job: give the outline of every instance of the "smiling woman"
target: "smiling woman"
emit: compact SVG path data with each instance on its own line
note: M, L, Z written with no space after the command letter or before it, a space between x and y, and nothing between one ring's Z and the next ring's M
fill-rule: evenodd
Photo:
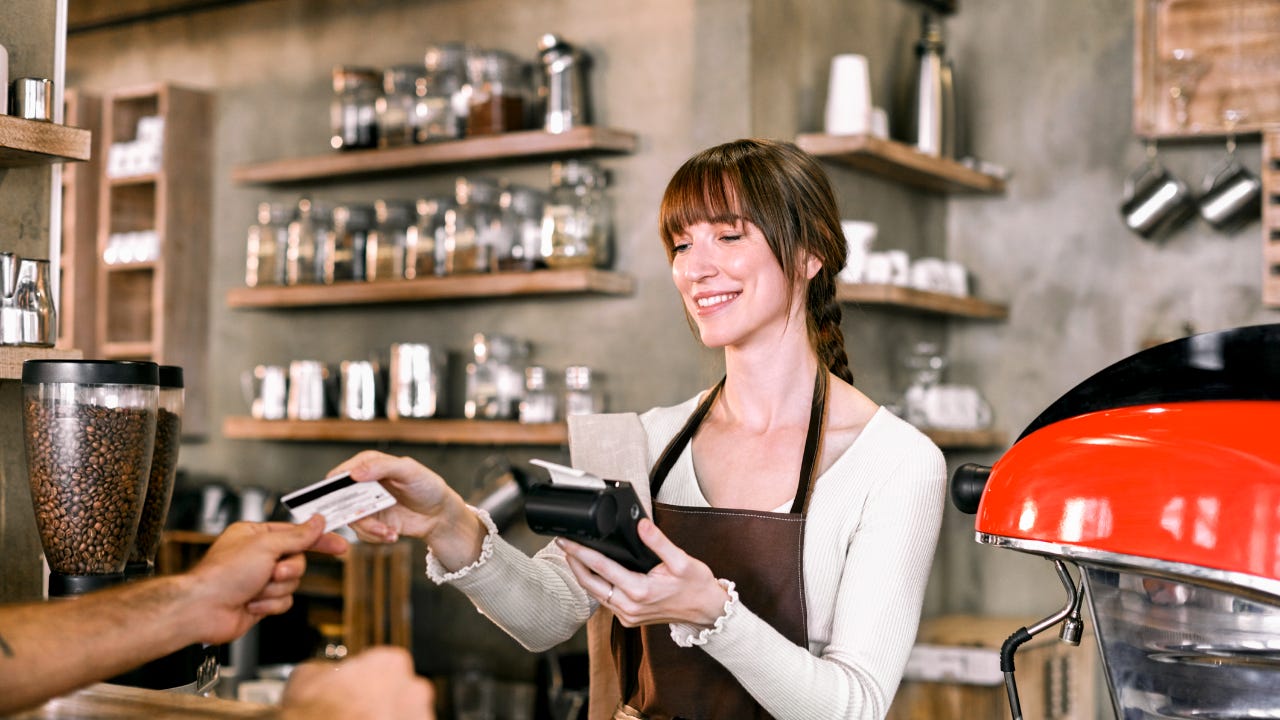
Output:
M532 651L566 641L587 621L593 663L590 718L883 718L898 686L915 633L941 519L945 468L940 451L926 437L853 387L834 289L847 252L829 182L815 159L788 143L742 139L706 150L687 161L667 186L659 224L676 285L703 344L724 350L726 376L715 387L678 405L636 414L574 417L570 431L574 467L630 482L653 516L639 521L639 536L662 562L645 573L631 571L594 550L560 538L530 558L504 542L487 513L470 507L435 473L409 459L364 452L340 466L358 481L381 481L400 503L354 525L362 540L386 542L407 534L426 540L428 576L461 589L490 618Z

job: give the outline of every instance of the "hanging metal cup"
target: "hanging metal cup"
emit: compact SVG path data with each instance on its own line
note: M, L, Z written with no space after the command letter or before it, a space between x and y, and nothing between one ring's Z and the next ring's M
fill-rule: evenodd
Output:
M1127 228L1147 239L1155 239L1165 235L1180 225L1194 213L1195 205L1187 185L1163 167L1153 153L1150 149L1145 164L1126 179L1124 201L1121 207L1121 213Z
M1261 215L1262 186L1259 177L1238 161L1231 151L1218 167L1206 175L1202 195L1198 202L1199 215L1216 229L1227 232L1238 229Z

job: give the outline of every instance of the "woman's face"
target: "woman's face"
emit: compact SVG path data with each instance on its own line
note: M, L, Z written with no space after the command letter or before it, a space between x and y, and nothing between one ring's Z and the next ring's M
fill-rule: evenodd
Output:
M687 227L681 235L674 238L673 279L683 298L687 312L697 325L702 342L709 347L745 346L755 340L775 343L788 326L788 300L793 299L790 326L804 332L802 297L790 298L786 278L761 231L750 222L741 221L736 223L698 223ZM798 285L797 294L803 291Z

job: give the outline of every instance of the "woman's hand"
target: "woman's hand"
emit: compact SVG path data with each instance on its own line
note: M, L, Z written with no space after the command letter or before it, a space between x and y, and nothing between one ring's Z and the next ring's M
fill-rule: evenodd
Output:
M556 540L566 554L569 566L581 586L590 594L611 610L623 626L630 627L662 623L684 623L710 627L723 613L728 596L706 564L690 556L670 541L648 518L640 520L638 531L641 539L660 559L661 563L645 574L630 571L595 550L562 538Z
M374 451L364 451L347 460L329 473L349 472L356 482L380 482L396 500L397 504L351 524L358 537L365 542L393 543L404 535L424 540L447 569L454 570L466 566L478 558L486 529L457 492L450 488L441 476L411 458L397 457Z

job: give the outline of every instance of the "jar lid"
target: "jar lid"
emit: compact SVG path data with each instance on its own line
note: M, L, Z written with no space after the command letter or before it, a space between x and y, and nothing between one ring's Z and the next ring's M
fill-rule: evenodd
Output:
M162 388L184 388L184 377L183 368L179 366L169 365L161 365L158 369L158 385Z
M159 367L155 362L143 361L72 360L28 360L23 363L22 384L33 384L71 383L88 385L105 384L136 385L157 385L159 381Z

